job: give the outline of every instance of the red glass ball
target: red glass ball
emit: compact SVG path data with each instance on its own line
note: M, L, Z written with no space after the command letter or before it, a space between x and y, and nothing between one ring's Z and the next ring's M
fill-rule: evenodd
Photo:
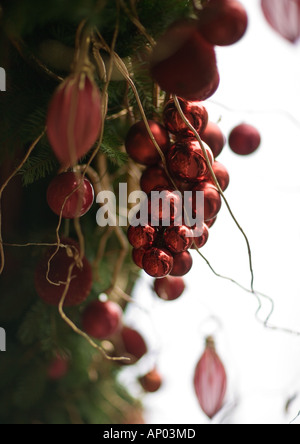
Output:
M191 269L193 264L193 260L191 254L187 251L178 254L174 254L173 259L174 257L173 267L172 271L170 274L171 276L180 277L181 277L187 274Z
M141 190L148 194L152 191L158 187L164 188L168 188L173 187L163 167L159 166L160 165L156 165L147 168L143 173L141 178L140 183Z
M208 182L202 182L196 186L193 190L195 192L200 191L204 193L204 218L205 222L212 219L216 217L220 210L222 205L222 200L220 194L217 189L214 185ZM200 209L195 208L195 195L193 195L193 209L196 213Z
M149 221L151 225L156 227L161 226L169 226L174 223L178 215L182 213L182 196L177 192L172 191L168 190L155 190L160 193L161 199L158 199L152 192L148 200L148 207Z
M174 175L178 180L189 182L195 182L203 180L209 171L206 160L199 143L196 139L181 139L170 148L167 155L167 163L171 176ZM207 146L206 150L212 165L213 162L213 157L211 152Z
M55 177L50 184L47 191L47 202L52 211L59 216L62 210L62 217L68 219L72 219L83 216L88 212L92 205L94 200L94 190L90 182L85 177L82 181L82 177L72 172L66 172ZM74 191L72 195L72 191Z
M213 45L224 46L231 45L239 41L245 35L248 25L248 15L243 5L239 1L233 0L211 0L202 10L198 12L199 24L199 30L204 38Z
M180 277L167 276L167 277L160 279L156 279L154 285L154 289L158 297L166 301L172 301L178 299L182 295L185 290L185 285L184 280Z
M199 134L206 128L208 121L208 113L202 102L191 102L178 98L181 108L184 114L187 119ZM194 136L194 134L186 124L183 120L176 106L173 98L167 104L164 110L163 114L165 126L169 132L176 135L187 136Z
M230 177L228 171L224 165L217 161L215 161L212 167L213 170L221 188L223 192L228 188L230 181ZM211 177L210 182L213 184L215 184L213 179L210 174L208 175Z
M194 230L194 236L192 240L192 249L196 249L196 246L199 250L200 249L204 246L205 246L208 241L209 235L209 230L206 224L204 224L202 234L197 234L197 229Z
M87 259L83 256L82 264L75 265L72 272L72 279L65 299L64 306L68 307L78 305L87 299L92 287L92 269ZM35 271L35 286L37 293L41 299L49 305L58 306L65 290L65 285L54 285L47 280L48 262L57 249L53 247L47 251L45 255L38 264ZM56 284L67 281L69 270L75 260L74 256L78 256L80 249L79 245L74 240L68 239L62 239L62 243L69 246L68 250L62 247L58 251L51 261L50 266L50 271L48 276L50 281Z
M162 384L162 378L158 371L155 369L138 379L141 385L145 392L151 393L155 393L156 392L161 388Z
M158 278L162 278L170 274L173 267L173 258L170 252L165 249L151 248L145 252L143 259L143 267L146 273L153 277Z
M233 152L240 155L247 155L251 154L256 151L259 147L261 143L261 137L259 132L256 128L251 125L247 124L241 124L233 129L229 137L229 145Z
M218 125L212 122L208 122L208 123L205 130L203 131L201 135L201 139L209 146L214 156L214 158L217 158L221 153L225 145L226 141L225 137L220 128Z
M125 143L126 150L129 156L136 162L143 165L149 166L157 164L161 159L160 155L155 145L151 139L144 122L140 121L132 126L128 133ZM148 123L155 139L164 154L166 152L170 145L169 135L166 129L158 123L150 120Z
M172 226L167 228L164 234L164 238L165 244L168 250L169 250L173 253L179 253L187 250L191 247L193 238L192 237L192 232L188 227L184 226Z
M217 217L214 218L208 221L205 221L205 225L210 229L215 224L217 220Z
M154 48L150 63L152 76L162 89L168 93L175 94L186 100L193 101L202 101L212 96L219 86L220 79L216 62L216 56L214 47L205 40L200 34L197 29L197 20L183 20L172 25L159 40L156 47Z
M142 248L138 248L140 249L133 249L132 254L132 258L134 262L139 268L143 269L143 258L146 251L146 249Z
M117 332L120 328L122 316L122 312L121 307L117 304L111 301L104 302L98 301L92 301L86 308L82 315L82 327L85 332L90 336L99 340L103 340L109 338Z
M135 358L135 362L143 357L148 351L147 346L144 339L140 333L134 329L127 326L123 326L121 333L122 346L128 354Z
M128 239L131 245L136 249L145 248L149 248L153 243L156 237L156 229L151 226L147 225L145 226L141 226L133 227L135 226L130 226L128 230Z

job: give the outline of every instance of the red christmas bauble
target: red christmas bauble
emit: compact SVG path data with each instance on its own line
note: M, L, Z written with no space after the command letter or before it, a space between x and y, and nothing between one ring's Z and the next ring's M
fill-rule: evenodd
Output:
M217 217L214 218L208 221L205 221L205 225L210 229L216 222L217 221Z
M135 362L140 359L147 354L148 350L146 343L144 339L140 333L136 330L127 326L123 326L121 333L122 347L130 356L135 358Z
M216 62L216 56L214 47L207 42L200 34L197 29L197 21L190 20L186 20L175 23L171 26L160 39L153 51L151 59L151 72L152 76L162 89L168 93L175 94L186 100L193 101L201 101L205 100L214 94L218 87L220 80Z
M147 226L141 226L133 227L135 226L130 226L128 230L128 239L130 243L135 249L146 248L150 248L155 240L157 232L155 228L149 225L145 225Z
M50 184L47 191L47 202L52 211L59 216L62 211L62 217L68 219L72 219L83 216L88 212L92 205L94 200L94 190L90 182L85 178L72 172L66 172L55 177Z
M228 171L224 165L217 161L215 161L212 167L213 170L221 188L223 192L228 188L230 181L230 177ZM208 177L211 177L210 181L212 184L216 184L215 183L212 177L209 172Z
M170 274L171 276L180 277L181 277L187 274L191 269L193 264L193 260L191 254L187 251L178 254L174 254L173 259L174 257L173 267L172 271Z
M52 148L56 156L64 168L75 165L79 159L85 155L94 145L99 135L103 121L102 114L102 100L100 92L93 79L84 73L69 76L58 88L55 92L49 107L47 118L47 133Z
M155 165L147 168L143 173L141 178L140 183L141 190L148 194L152 191L158 187L164 188L168 188L173 187L171 183L164 168L159 165Z
M206 224L204 224L203 227L203 231L201 235L198 235L197 232L197 228L194 233L195 235L195 236L192 240L193 243L192 248L196 250L195 246L199 249L206 245L207 242L209 237L209 232L208 228Z
M155 248L151 248L145 252L143 259L143 267L146 273L153 277L158 278L162 278L170 274L173 267L173 258L171 254L168 250L164 249Z
M128 133L125 143L126 150L129 156L136 162L143 165L149 166L157 164L161 159L160 155L155 145L151 139L144 122L140 121L132 126ZM164 154L166 152L170 145L169 135L166 129L158 123L150 120L148 123L155 139Z
M148 206L149 222L153 226L157 227L162 225L163 226L170 226L182 212L182 195L178 192L162 189L164 190L153 190L150 195L148 199ZM154 194L153 191L157 191L159 194Z
M204 218L205 222L210 220L216 217L220 210L222 205L222 200L220 194L217 189L214 185L208 182L202 182L192 189L195 194L198 190L204 193ZM203 210L195 208L196 196L193 194L193 211L198 212L196 211Z
M172 226L166 229L164 235L164 239L167 249L173 253L179 253L187 250L191 247L193 238L192 237L192 231L188 227L184 226Z
M145 392L152 393L156 392L161 388L162 384L162 378L159 372L155 369L138 379L141 385Z
M100 301L93 301L87 306L82 315L82 327L85 332L90 336L99 340L103 340L109 338L117 332L120 328L122 316L122 312L121 307L117 304L111 301L102 302Z
M196 368L194 379L194 385L197 397L201 408L207 416L211 419L221 410L225 398L227 387L227 378L224 366L215 350L215 344L213 338L208 338L206 349Z
M143 259L144 255L147 250L143 248L138 248L140 249L133 249L132 254L132 258L134 262L139 268L143 269Z
M157 295L162 299L166 301L172 301L178 299L182 295L185 290L185 285L184 280L180 277L167 276L167 277L160 279L156 279L154 285L154 289Z
M247 124L241 124L233 129L229 137L229 145L232 151L240 155L247 155L251 154L256 151L259 147L261 143L261 137L259 132L256 128L251 125Z
M170 149L167 154L167 163L171 176L174 175L178 180L189 182L197 182L203 180L209 171L206 160L199 143L196 139L182 139L176 142ZM206 149L212 165L213 162L213 157L210 150L207 146Z
M203 37L212 45L224 46L231 45L239 41L245 35L248 25L248 15L243 5L239 1L233 0L211 0L203 9L198 12L199 24L199 30Z
M50 363L47 369L47 375L50 380L55 381L61 380L61 379L68 374L70 364L68 359L64 357L57 355Z
M64 306L75 306L80 304L87 299L92 287L92 269L87 259L83 256L82 263L78 262L78 258L80 249L79 245L74 240L68 239L62 239L63 245L68 245L68 249L61 247L51 261L48 279L55 284L51 284L47 279L47 273L49 260L56 251L54 247L48 250L37 266L35 272L35 287L38 295L43 301L50 305L58 306L65 290L65 283L68 277L70 267L76 260L76 264L72 271L72 277L67 294L65 299Z
M207 126L208 120L208 113L202 102L191 102L178 98L181 108L184 114L187 119L199 134L203 132ZM183 120L176 106L173 98L167 104L164 110L163 114L165 126L169 132L175 135L186 136L194 136L194 134L186 124Z
M202 132L201 137L201 138L210 148L214 156L214 158L217 158L221 153L225 145L226 141L225 137L220 128L218 125L212 122L208 122L206 129Z

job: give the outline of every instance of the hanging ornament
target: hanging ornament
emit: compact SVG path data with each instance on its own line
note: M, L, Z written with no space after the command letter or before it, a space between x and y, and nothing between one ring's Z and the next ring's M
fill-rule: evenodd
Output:
M210 220L206 221L205 220L205 225L208 226L206 227L210 229L215 224L217 220L217 217L214 218Z
M140 121L132 126L128 133L125 143L126 150L129 156L136 162L143 165L149 166L157 164L161 159L160 155L155 145L151 139L144 122ZM150 120L148 123L152 133L156 141L163 153L166 152L170 145L169 135L166 129L158 123Z
M142 248L138 248L140 249L133 249L132 254L132 258L134 262L139 268L143 269L143 258L146 251L146 249Z
M158 165L153 165L155 166L148 167L143 173L141 178L140 183L141 190L147 194L150 194L155 188L159 187L167 189L173 186L172 185L168 177L166 172L162 166Z
M284 38L292 43L296 43L300 37L300 0L261 0L262 9L266 19L272 28Z
M170 274L172 270L173 266L173 258L171 254L168 250L164 249L155 248L151 248L145 252L143 259L143 268L146 273L153 277L158 278L162 278Z
M197 30L197 20L183 20L172 25L159 40L156 47L154 48L150 63L152 76L162 89L168 93L175 94L184 99L190 101L201 101L205 100L214 94L218 87L220 80L216 62L216 56L214 47L205 40Z
M261 143L261 137L259 132L256 128L251 125L243 123L239 125L232 130L229 137L229 145L232 151L237 154L242 155L248 155L254 153L259 147Z
M149 223L155 227L162 226L168 226L174 223L178 216L182 211L182 196L177 192L169 190L156 189L152 191L158 191L163 198L159 199L155 195L151 194L148 199L148 207Z
M47 134L52 148L61 165L65 168L75 165L79 159L88 153L95 143L100 133L102 125L102 100L100 92L91 75L84 72L80 72L71 75L61 84L55 92L49 107L47 118Z
M201 139L209 146L213 154L215 159L220 155L225 145L226 141L225 137L218 125L213 122L208 122L206 128L201 135Z
M197 248L200 249L204 247L208 241L209 236L209 232L208 228L206 224L204 224L202 233L199 235L197 235L197 228L195 231L194 236L195 236L192 241L193 243L192 248L195 249Z
M184 226L172 226L168 227L164 233L164 239L167 249L173 253L179 253L187 250L191 247L193 238L192 237L192 232L188 227Z
M50 263L49 273L47 278L48 267L50 259L56 251L55 247L49 249L36 267L35 276L35 287L38 295L43 301L50 305L58 306L65 290L65 286L68 276L70 267L75 263L71 276L72 278L65 299L64 306L75 306L80 304L87 299L92 287L92 267L84 256L81 260L79 257L80 246L74 240L68 239L62 239L61 243L68 246L68 248L60 247Z
M178 277L182 277L189 273L191 269L193 264L193 260L191 254L187 251L178 254L174 254L173 259L173 268L170 274L172 276Z
M211 419L221 410L225 398L227 387L227 378L225 369L216 351L214 339L210 337L206 341L206 349L196 368L194 379L194 386L200 406L204 413Z
M127 326L123 326L122 328L120 337L121 343L119 346L120 347L119 354L125 357L127 356L131 359L129 362L124 361L124 364L131 365L135 363L148 353L148 349L145 341L141 334L136 330L132 328Z
M130 243L135 249L146 248L146 249L150 248L155 240L157 233L156 229L149 225L145 225L147 226L136 226L138 227L131 226L129 227L127 235L128 235L128 239Z
M183 137L190 136L194 137L194 133L190 129L183 120L176 106L174 99L171 99L167 104L164 110L163 115L165 126L169 132L177 136ZM184 114L187 119L198 133L201 134L205 129L207 125L208 121L208 113L202 102L191 102L178 98L181 108Z
M212 167L212 168L221 188L223 192L228 188L230 181L230 177L228 171L224 165L217 161L215 161ZM209 172L207 177L211 177L209 181L213 184L215 184L215 182Z
M121 307L117 304L111 301L102 302L100 301L93 301L87 306L82 315L82 327L84 332L85 332L90 336L96 339L101 340L107 339L114 335L121 327L122 313Z
M202 36L212 45L225 46L234 44L242 38L246 32L248 25L248 15L243 5L239 1L233 0L210 0L205 7L197 12L199 23L199 30Z
M145 392L151 393L155 393L156 392L161 388L162 384L162 378L160 374L157 370L158 369L153 369L153 370L149 372L145 375L143 377L139 378L139 381L141 385Z
M191 183L200 181L204 179L208 172L208 166L200 145L196 139L188 138L186 139L181 139L174 144L167 153L167 163L170 173L176 177L177 179ZM213 156L211 151L207 145L206 150L211 163L213 165Z
M90 182L85 178L72 172L66 172L55 177L50 184L47 191L47 202L52 211L59 216L62 211L62 217L68 219L72 219L83 216L88 212L92 205L94 200L94 190Z
M180 277L167 276L167 277L160 279L156 279L154 283L154 290L159 298L166 301L172 301L178 299L182 295L185 290L185 285L184 280Z
M216 217L220 210L222 205L222 200L219 192L216 187L212 184L208 182L200 182L197 186L193 188L193 193L200 191L204 193L204 220L206 222ZM192 199L192 207L195 214L199 211L203 210L202 208L196 208L196 194L193 194Z

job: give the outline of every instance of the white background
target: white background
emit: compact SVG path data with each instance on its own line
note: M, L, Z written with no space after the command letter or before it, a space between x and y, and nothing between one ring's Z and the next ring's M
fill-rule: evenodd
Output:
M226 194L233 211L250 239L253 255L256 289L272 297L275 303L275 311L271 319L271 324L300 331L300 126L289 115L300 122L300 48L285 41L268 26L261 12L259 0L242 0L249 14L250 23L247 34L238 44L217 50L221 81L220 89L207 104L211 120L216 121L221 118L220 126L227 136L233 127L244 121L256 126L262 134L262 146L256 154L245 157L234 155L227 146L219 159L228 169L231 175L231 184ZM297 415L300 409L300 395L285 413L286 400L300 392L300 337L265 329L256 319L257 300L234 285L214 276L201 257L194 253L194 268L186 278L187 290L181 299L170 303L158 300L151 290L153 280L143 274L136 288L134 297L137 303L130 306L126 321L140 330L148 340L151 354L135 368L125 370L122 378L135 394L140 392L135 378L156 364L164 379L164 385L158 393L144 396L147 424L206 424L210 423L200 409L193 388L193 378L195 367L204 349L205 336L214 332L219 354L227 369L229 384L225 409L215 418L214 423L246 424L289 424ZM218 221L211 230L208 244L202 251L219 273L231 277L250 288L250 275L245 241L223 205ZM270 310L270 304L264 300L260 318L264 320ZM229 108L224 108L211 102L217 102ZM219 319L220 326L211 317Z

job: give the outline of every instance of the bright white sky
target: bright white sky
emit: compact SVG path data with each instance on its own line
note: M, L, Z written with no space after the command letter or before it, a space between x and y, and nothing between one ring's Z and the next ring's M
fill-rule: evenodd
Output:
M287 43L267 25L260 9L260 0L242 0L249 14L250 25L246 36L237 45L217 50L222 84L212 100L236 111L231 111L210 102L206 104L212 121L222 118L220 125L226 135L238 124L245 121L257 127L262 134L263 142L259 151L250 157L239 157L226 148L219 159L231 172L231 184L226 194L234 213L249 237L252 246L256 289L271 296L275 302L275 311L271 323L300 331L300 173L300 128L283 113L287 112L300 122L300 47ZM193 386L193 376L196 365L203 351L205 336L216 331L216 323L208 321L212 315L220 320L223 326L215 334L219 353L227 369L229 384L227 399L229 405L237 404L223 422L233 424L287 424L295 418L300 410L300 338L264 329L255 319L257 300L233 285L214 276L202 259L195 254L193 271L185 278L188 288L181 300L170 303L160 301L151 291L152 279L143 274L135 292L136 305L131 306L126 320L145 334L151 346L152 354L133 369L126 369L122 377L135 393L140 393L134 379L156 363L165 380L164 385L158 394L145 395L146 417L149 424L205 424L209 423L198 405ZM232 277L249 288L250 282L246 244L224 205L216 224L211 230L209 243L202 251L219 273ZM298 393L299 397L292 405L287 415L284 410L287 399ZM265 318L270 306L264 301L261 317ZM214 423L219 423L225 415L223 411Z

